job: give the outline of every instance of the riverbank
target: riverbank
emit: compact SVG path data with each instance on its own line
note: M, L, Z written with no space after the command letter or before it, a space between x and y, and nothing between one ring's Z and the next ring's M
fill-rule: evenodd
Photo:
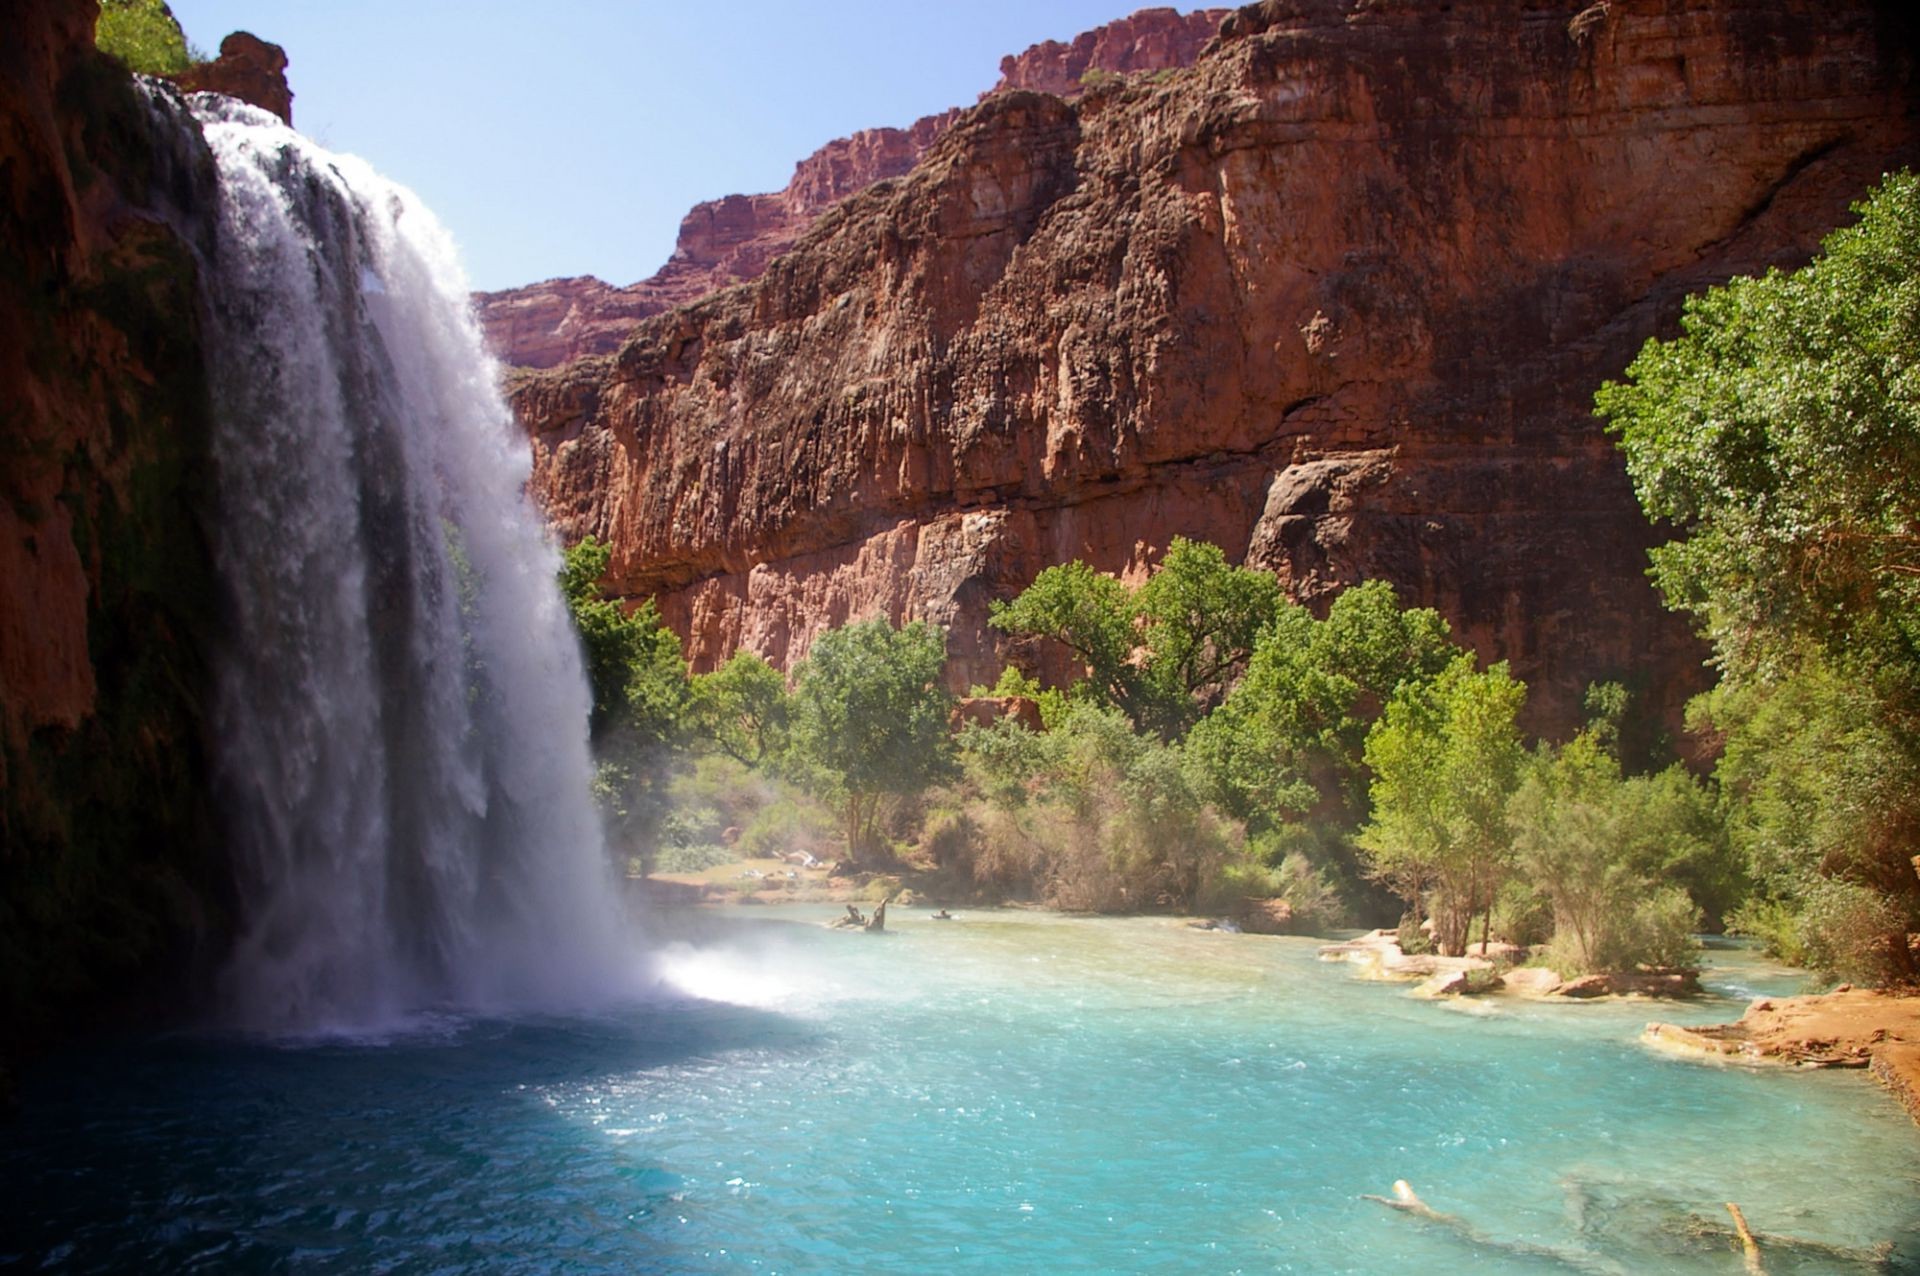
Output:
M1408 954L1402 950L1396 932L1382 929L1342 942L1324 945L1318 951L1319 960L1357 964L1362 979L1417 983L1412 995L1425 998L1500 994L1531 999L1590 1000L1605 997L1691 997L1701 993L1697 970L1651 970L1583 975L1568 980L1547 967L1519 965L1527 951L1507 943L1471 946L1466 956L1445 956L1429 953Z
M1755 1000L1739 1021L1695 1028L1659 1022L1648 1023L1642 1040L1664 1053L1694 1061L1766 1067L1865 1068L1892 1093L1916 1122L1920 1122L1920 995L1844 988L1828 994Z

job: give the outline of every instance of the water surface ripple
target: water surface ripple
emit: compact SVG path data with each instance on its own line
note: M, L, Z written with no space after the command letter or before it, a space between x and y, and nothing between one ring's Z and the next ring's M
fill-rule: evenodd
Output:
M1740 1272L1722 1203L1739 1201L1756 1228L1829 1248L1769 1251L1769 1272L1920 1271L1920 1131L1860 1074L1786 1075L1684 1065L1646 1053L1634 1039L1649 1016L1709 1022L1738 1012L1726 997L1683 1006L1434 1005L1315 961L1313 941L1195 932L1161 919L1096 920L980 912L940 925L908 910L885 938L825 931L826 910L796 907L665 919L663 1000L597 1018L428 1021L387 1040L289 1043L191 1033L97 1048L55 1061L23 1079L24 1116L0 1134L0 1171L9 1187L0 1264L77 1271L897 1272L1132 1271L1375 1273L1438 1264L1484 1272ZM1714 982L1736 995L1792 991L1793 977L1725 952ZM1368 1201L1399 1177L1463 1226L1436 1225ZM1877 1265L1837 1251L1886 1249Z

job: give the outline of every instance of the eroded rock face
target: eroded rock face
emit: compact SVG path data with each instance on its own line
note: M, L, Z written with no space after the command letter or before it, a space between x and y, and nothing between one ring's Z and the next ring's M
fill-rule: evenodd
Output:
M1103 75L1125 75L1188 66L1218 30L1229 9L1201 9L1183 15L1173 8L1149 8L1081 35L1069 42L1045 41L1001 60L1001 79L994 91L1018 89L1068 96L1077 96Z
M1310 601L1379 577L1449 617L1458 636L1532 685L1531 726L1568 731L1589 680L1619 677L1648 689L1668 722L1701 681L1701 650L1644 579L1647 528L1611 444L1589 411L1593 390L1675 320L1682 297L1735 274L1801 262L1881 173L1917 154L1908 34L1872 5L1750 0L1701 8L1659 0L1523 9L1495 0L1299 0L1242 9L1190 70L1069 100L1013 90L962 115L908 175L837 203L755 282L645 321L617 354L518 379L512 397L535 445L535 489L561 531L612 542L611 586L634 598L655 595L702 667L745 645L789 665L823 628L876 612L949 627L954 685L993 681L1006 653L985 624L987 604L1068 558L1137 577L1177 534L1216 542Z
M247 31L230 33L221 43L219 56L213 61L191 68L176 78L182 89L189 92L208 91L230 96L270 112L291 126L293 94L285 76L288 60L282 47L259 39Z
M508 291L477 295L476 303L492 349L508 365L544 369L584 355L612 353L642 319L760 276L773 259L789 250L826 209L846 196L908 172L962 113L957 109L919 119L907 128L875 128L831 142L799 163L786 189L772 194L737 195L696 205L681 224L675 252L659 273L637 284L618 288L592 276L551 280ZM1217 27L1226 10L1203 10L1184 16L1165 8L1144 10L1079 37L1070 44L1048 41L1001 61L1002 80L987 95L1009 89L1033 89L1070 96L1083 92L1081 77L1092 68L1112 75L1154 72L1188 65Z
M0 1059L109 997L123 1004L215 946L223 876L212 845L200 716L210 676L203 652L217 622L211 555L201 529L212 427L199 332L201 300L193 250L153 207L213 207L213 169L157 134L154 116L123 68L92 48L96 6L73 0L13 0L0 46L0 299L0 694L0 1016Z

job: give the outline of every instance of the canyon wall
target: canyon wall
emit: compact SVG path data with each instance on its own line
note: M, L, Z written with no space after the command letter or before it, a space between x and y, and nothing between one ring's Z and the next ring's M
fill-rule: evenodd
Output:
M1911 32L1891 6L1767 0L1520 6L1501 0L1274 0L1235 12L1188 69L1098 87L1074 100L1010 87L953 119L909 173L834 203L752 281L642 321L618 351L515 377L512 398L534 444L537 493L562 533L611 541L610 586L632 599L655 595L700 667L744 646L789 665L822 629L865 614L925 618L949 628L953 682L990 681L1012 650L985 625L989 600L1011 596L1045 566L1074 558L1137 579L1178 534L1214 541L1311 602L1356 581L1383 577L1452 620L1457 635L1532 684L1531 726L1562 733L1578 721L1584 684L1611 676L1645 687L1665 722L1703 681L1701 649L1644 579L1647 527L1590 400L1651 335L1671 331L1682 297L1732 275L1801 262L1880 174L1917 154Z
M13 0L0 50L0 484L0 1044L0 1064L18 1047L107 1003L132 1004L159 982L210 960L225 940L229 878L208 800L203 721L210 677L206 653L221 620L211 554L201 521L211 489L211 406L201 344L202 300L195 246L163 210L211 209L215 198L211 158L164 134L126 69L93 49L93 0Z
M674 253L660 271L641 283L619 288L592 276L554 279L516 289L476 295L476 305L492 350L509 365L544 369L583 355L613 353L642 319L760 276L774 258L789 250L825 210L848 195L908 172L962 114L958 108L920 119L907 128L874 128L829 143L799 163L786 189L772 194L734 195L696 205L682 221ZM1091 70L1113 75L1152 73L1188 65L1228 11L1204 10L1182 16L1170 8L1145 9L1064 43L1049 40L1001 61L1001 81L985 96L1015 86L1071 96L1085 91L1080 79Z

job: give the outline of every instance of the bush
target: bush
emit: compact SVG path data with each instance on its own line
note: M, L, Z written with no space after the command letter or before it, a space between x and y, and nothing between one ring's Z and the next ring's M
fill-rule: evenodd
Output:
M1906 931L1906 913L1886 894L1848 882L1829 879L1815 884L1803 899L1796 926L1799 943L1808 965L1826 976L1878 987L1901 980L1909 967L1891 948L1889 936Z
M1700 912L1685 891L1677 887L1665 887L1652 890L1606 930L1603 941L1594 945L1590 953L1568 930L1556 934L1544 953L1544 964L1569 979L1582 974L1631 971L1641 967L1667 968L1695 966L1698 945L1692 936L1700 921Z
M204 60L188 47L183 31L162 0L103 0L95 32L96 46L103 52L117 58L133 71L149 75L178 75L195 62Z
M1726 918L1726 929L1729 934L1756 940L1766 954L1790 965L1809 966L1811 962L1800 936L1798 917L1794 909L1783 901L1754 897Z
M1504 883L1497 893L1493 909L1492 928L1495 934L1510 943L1530 948L1546 943L1553 933L1553 919L1550 901L1526 883L1517 880Z
M740 855L753 858L772 858L795 851L806 851L823 860L832 858L837 844L837 822L833 814L817 803L783 793L758 810L743 826L737 844Z
M723 846L708 843L702 844L664 846L655 855L655 871L665 873L695 873L735 861L735 852Z

